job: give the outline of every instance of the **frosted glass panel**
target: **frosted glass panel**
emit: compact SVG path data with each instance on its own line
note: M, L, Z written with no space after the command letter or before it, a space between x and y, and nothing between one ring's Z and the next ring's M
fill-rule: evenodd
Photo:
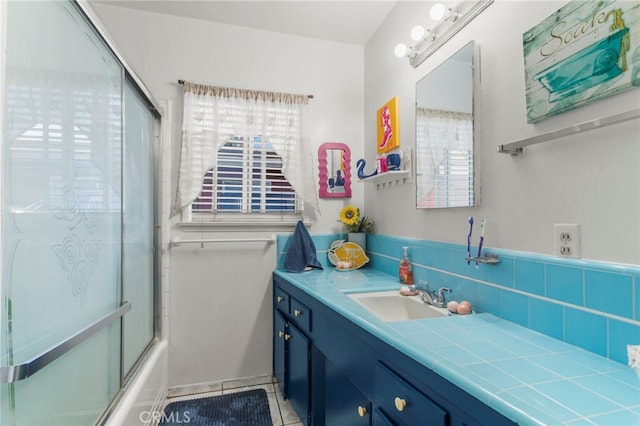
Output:
M64 356L55 361L31 377L11 384L4 384L3 399L0 420L0 425L33 426L83 426L95 424L119 388L120 360L119 356L120 342L120 323L116 321ZM4 391L13 385L13 402L9 406L9 391Z
M0 342L0 366L16 365L46 350L119 306L121 302L121 174L122 68L98 38L88 28L84 19L71 3L9 1L7 7L5 110L2 149L2 338ZM43 414L54 420L47 424L87 424L93 422L111 399L119 387L120 353L119 322L110 327L26 380L2 386L2 424L41 424Z
M153 166L154 118L145 103L127 81L125 88L124 154L124 227L123 286L124 300L131 301L132 309L124 318L124 373L128 372L153 337L154 267L153 249L154 241L154 173Z

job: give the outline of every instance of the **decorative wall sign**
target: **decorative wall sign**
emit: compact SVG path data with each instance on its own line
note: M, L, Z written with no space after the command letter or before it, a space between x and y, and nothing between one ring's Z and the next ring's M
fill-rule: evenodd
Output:
M542 119L615 94L640 84L640 2L634 1L612 0L591 1L575 0L560 9L539 24L523 34L527 108L528 122L532 123Z
M377 111L377 153L380 154L388 152L400 146L398 115L398 101L397 96L395 96Z

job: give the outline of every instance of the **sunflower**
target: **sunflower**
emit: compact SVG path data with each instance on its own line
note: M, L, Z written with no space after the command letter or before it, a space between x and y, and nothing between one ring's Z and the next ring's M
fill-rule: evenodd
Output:
M342 209L339 216L342 223L348 227L354 226L358 224L359 214L359 209L354 207L350 205L348 205Z
M346 228L348 232L361 232L370 233L374 231L374 225L372 220L366 216L361 216L359 208L349 205L348 205L340 211L339 220Z

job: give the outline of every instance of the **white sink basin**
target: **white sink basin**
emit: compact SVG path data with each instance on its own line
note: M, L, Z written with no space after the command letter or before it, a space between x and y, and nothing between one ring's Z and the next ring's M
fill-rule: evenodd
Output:
M358 303L385 322L402 321L427 318L436 318L446 316L450 314L446 308L438 308L422 302L420 296L401 296L398 291L384 291L382 292L356 293L348 294L350 298Z

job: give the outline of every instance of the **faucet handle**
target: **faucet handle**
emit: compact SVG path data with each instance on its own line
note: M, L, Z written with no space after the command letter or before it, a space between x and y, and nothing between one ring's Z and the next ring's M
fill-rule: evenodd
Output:
M444 303L444 292L451 292L453 291L449 288L445 287L441 287L438 289L437 296L437 301L440 303Z
M418 279L419 284L421 284L423 285L425 290L429 290L429 286L428 282L423 279L419 278L421 279Z

